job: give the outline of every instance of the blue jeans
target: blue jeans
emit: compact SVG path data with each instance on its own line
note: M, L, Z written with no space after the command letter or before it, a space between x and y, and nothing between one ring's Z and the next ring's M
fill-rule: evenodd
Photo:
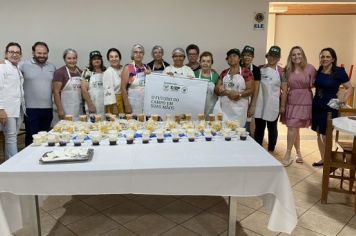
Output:
M5 160L7 160L18 152L17 145L17 135L20 128L22 122L22 118L10 117L8 117L6 122L5 125L0 124L0 126L4 134L5 142Z
M46 109L48 108L27 108L26 111L26 116L24 117L26 133L25 140L25 145L27 146L31 144L33 140L32 135L36 134L40 131L49 131L53 117L53 112L52 108Z

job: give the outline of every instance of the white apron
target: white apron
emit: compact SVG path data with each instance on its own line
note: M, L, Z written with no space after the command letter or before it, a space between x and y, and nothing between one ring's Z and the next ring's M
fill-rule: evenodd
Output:
M105 115L104 98L103 78L103 74L101 73L98 74L94 74L90 77L89 84L89 94L92 101L95 106L96 110L96 114ZM85 106L86 111L88 111L88 107L86 103Z
M81 85L81 77L79 76L71 77L70 73L67 67L66 66L67 73L69 77L69 79L61 92L61 102L64 110L64 114L67 115L71 115L73 116L73 120L78 120L80 114L81 116L82 112L82 106ZM52 124L56 124L59 120L58 119L58 112L56 107L54 103L54 116Z
M210 72L210 78L208 83L207 92L204 111L205 117L207 120L209 116L209 114L212 114L214 110L214 108L218 99L218 98L214 92L215 86L215 85L212 81L212 72ZM199 79L201 79L201 69L199 72Z
M278 118L280 105L280 91L281 83L280 76L278 72L277 68L265 67L261 69L261 78L258 96L257 99L255 113L254 118L260 118L267 121L274 121Z
M230 100L227 96L221 96L220 99L220 103L221 109L224 115L224 118L231 120L237 120L242 128L243 126L244 128L246 121L247 117L248 103L248 98L241 98L237 101ZM240 92L243 92L246 88L245 80L244 79L241 74L236 74L232 76L228 73L231 71L227 71L229 72L224 76L223 81L224 88L227 90L232 90Z
M145 75L144 71L139 73L135 73L137 74L133 77L134 79L130 85L128 89L128 99L132 109L132 113L135 114L139 114L143 112L144 103L144 99L145 79ZM136 71L136 67L134 65L134 67Z

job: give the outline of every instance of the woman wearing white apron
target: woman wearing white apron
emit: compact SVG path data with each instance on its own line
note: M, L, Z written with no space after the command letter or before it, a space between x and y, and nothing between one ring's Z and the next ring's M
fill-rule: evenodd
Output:
M90 56L89 67L83 71L81 85L82 95L85 102L85 111L87 114L92 113L99 114L103 116L105 114L104 101L103 75L103 71L107 68L104 67L102 57L100 51L92 51L89 56Z
M143 46L139 44L135 44L132 49L131 54L131 58L133 62L125 66L122 72L121 79L121 91L124 103L125 113L139 114L143 112L144 100L145 76L147 74L151 71L143 64L144 50Z
M77 65L77 52L73 49L66 49L63 54L63 58L66 65L62 67L55 71L54 75L53 84L54 109L54 119L53 124L60 119L64 119L65 115L72 115L74 120L77 120L83 112L81 90L81 72Z
M267 64L261 68L261 79L259 91L256 104L255 113L255 133L254 138L261 146L263 142L265 128L267 123L268 135L268 151L273 152L276 144L278 135L277 124L278 117L280 112L284 112L285 104L280 104L280 100L281 90L283 90L282 94L285 96L287 91L287 86L286 81L282 81L282 68L277 65L280 59L281 49L277 46L272 46L269 51L266 55L267 60Z
M224 118L230 120L237 120L242 128L244 127L246 122L248 105L248 97L252 94L253 90L253 78L252 74L248 69L240 67L240 51L237 49L230 49L227 53L226 59L230 67L222 72L218 81L215 88L215 92L220 96L220 101L219 99L221 109L224 115Z
M162 73L164 69L170 64L163 60L164 51L162 47L158 45L155 45L152 49L151 55L152 55L153 60L149 63L147 65L151 70L153 72L158 73Z
M213 113L214 107L218 99L218 98L214 91L215 87L216 84L219 78L219 74L212 70L213 59L213 55L209 52L203 52L200 56L200 65L201 69L195 71L195 76L196 78L208 80L208 85L204 111L205 117L207 120L209 116L209 114Z

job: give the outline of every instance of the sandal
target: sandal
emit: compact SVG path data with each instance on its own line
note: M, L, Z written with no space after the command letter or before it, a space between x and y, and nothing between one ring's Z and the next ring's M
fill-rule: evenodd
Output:
M296 157L296 163L298 163L302 164L304 162L302 156L297 154Z
M293 163L293 159L291 158L288 160L282 160L282 163L284 167L288 167L289 166Z

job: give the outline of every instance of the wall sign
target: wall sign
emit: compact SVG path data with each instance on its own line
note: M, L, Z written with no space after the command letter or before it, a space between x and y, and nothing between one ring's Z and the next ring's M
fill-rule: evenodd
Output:
M255 12L254 14L253 25L253 29L256 30L265 30L265 25L266 27L265 20L265 12Z

